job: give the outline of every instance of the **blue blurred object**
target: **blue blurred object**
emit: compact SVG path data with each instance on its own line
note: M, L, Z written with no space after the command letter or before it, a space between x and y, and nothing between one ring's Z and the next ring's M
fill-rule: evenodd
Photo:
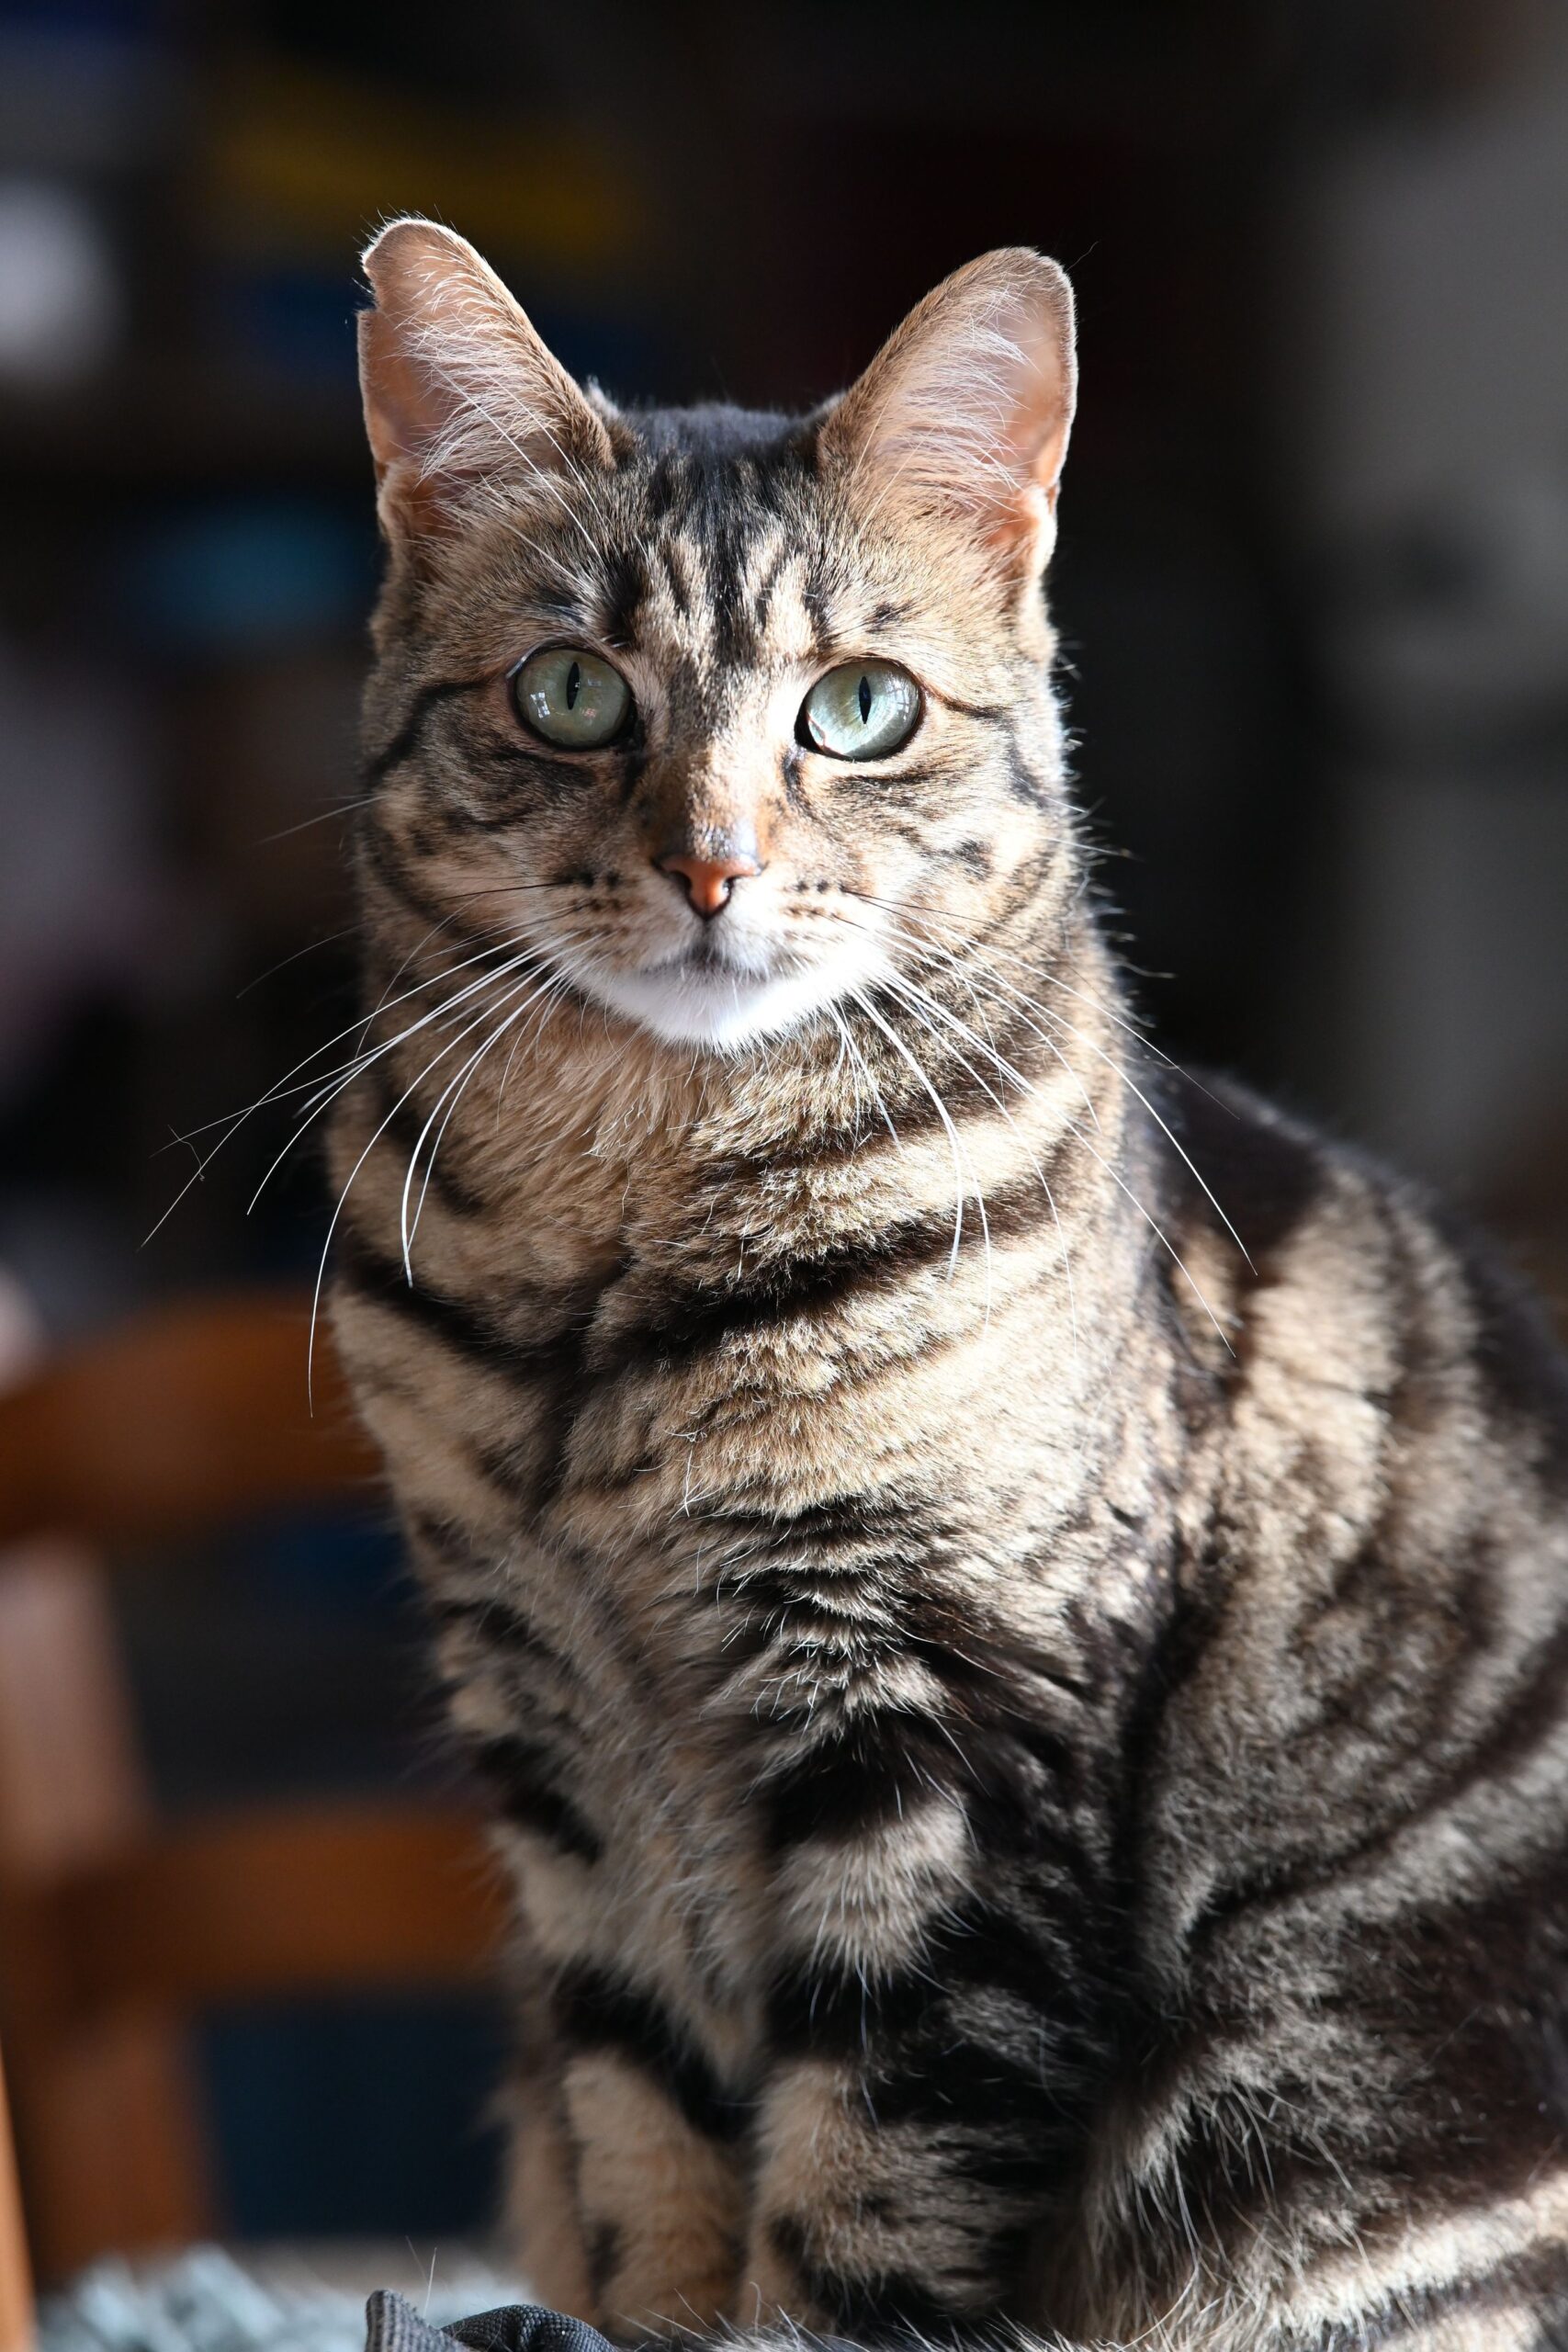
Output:
M403 1542L389 1507L376 1498L355 1509L280 1513L230 1532L226 1553L229 1573L254 1579L253 1590L271 1607L332 1609L379 1623L416 1628Z
M509 278L539 334L574 377L599 381L611 395L634 401L669 396L668 386L681 372L656 324L626 302L615 308L588 309L559 304L531 294L526 262L513 266Z
M138 36L152 37L162 32L167 11L155 0L0 0L0 30L13 28L41 31L56 37L95 35L124 39Z
M314 390L339 387L356 408L357 356L355 319L365 296L353 276L336 267L323 269L296 263L249 261L226 265L210 289L214 323L229 360ZM671 378L670 354L655 322L625 301L559 302L539 288L540 268L536 258L524 254L509 266L508 278L543 337L574 375L601 379L611 391L637 400L653 397Z
M201 2035L208 2086L221 2154L226 2222L241 2240L407 2234L423 2238L474 2235L492 2224L500 2201L498 2132L484 2121L502 2073L504 2034L498 2016L479 2002L357 1999L353 2006L326 2004L270 2014L246 2011L211 2019Z
M339 386L352 395L357 374L354 287L344 272L276 264L229 267L218 280L213 296L214 322L229 361L257 366L272 375L315 386Z
M362 511L327 502L299 498L224 500L177 510L149 519L123 542L110 567L109 588L118 624L141 643L171 653L265 651L360 628L374 592L377 557L375 537Z

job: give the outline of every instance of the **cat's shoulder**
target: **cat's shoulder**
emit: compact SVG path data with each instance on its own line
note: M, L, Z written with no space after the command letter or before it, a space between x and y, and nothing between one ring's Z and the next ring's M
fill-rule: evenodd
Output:
M1167 1123L1178 1173L1168 1196L1180 1246L1209 1266L1224 1295L1236 1371L1267 1366L1313 1385L1414 1399L1426 1382L1463 1371L1478 1389L1489 1418L1533 1431L1568 1489L1568 1361L1540 1302L1489 1236L1449 1203L1362 1149L1333 1137L1229 1079L1167 1071L1152 1103Z

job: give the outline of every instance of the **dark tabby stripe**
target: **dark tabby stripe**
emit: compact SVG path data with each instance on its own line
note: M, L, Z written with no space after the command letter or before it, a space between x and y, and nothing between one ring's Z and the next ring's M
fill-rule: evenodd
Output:
M582 1962L563 1973L556 1987L553 2011L568 2051L612 2051L645 2073L663 2089L684 2120L695 2130L720 2142L734 2143L744 2130L751 2109L745 2099L728 2089L685 2030L656 1997L628 1982Z
M558 1365L563 1341L558 1338L520 1342L497 1327L478 1305L432 1289L426 1282L412 1283L402 1265L381 1255L350 1224L338 1258L339 1277L345 1288L360 1298L389 1310L434 1336L456 1354L468 1357L487 1370L525 1383L542 1378Z
M824 2313L828 2324L861 2340L872 2337L901 2343L907 2339L936 2346L957 2346L967 2333L930 2285L919 2276L885 2267L858 2277L829 2266L813 2255L813 2225L794 2214L778 2214L771 2220L767 2233L773 2247L798 2277L814 2307Z
M959 1252L970 1256L1052 1226L1053 1211L1044 1188L1032 1171L985 1198L983 1216L971 1199L960 1227L952 1205L841 1242L818 1258L756 1263L720 1291L672 1292L654 1316L606 1336L602 1352L618 1364L644 1358L666 1366L705 1356L723 1342L770 1322L826 1316L872 1291L896 1292L912 1274L944 1264L952 1258L956 1235Z
M426 724L433 712L453 699L474 692L491 683L488 676L432 680L420 687L396 732L385 746L367 761L364 772L362 797L372 798L377 787L420 749Z
M502 1817L518 1826L536 1831L558 1849L591 1863L599 1860L604 1850L604 1841L558 1784L559 1763L544 1747L519 1735L506 1735L473 1742L468 1752L494 1792Z

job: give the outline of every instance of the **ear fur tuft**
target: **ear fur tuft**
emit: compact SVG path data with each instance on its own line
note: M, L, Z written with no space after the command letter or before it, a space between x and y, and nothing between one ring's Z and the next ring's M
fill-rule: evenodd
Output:
M1075 406L1077 380L1073 299L1068 277L1056 263L1027 248L1006 248L984 255L950 276L916 307L843 398L822 429L822 447L878 504L955 518L974 526L989 547L1037 571L1048 558L1055 535L1054 510Z
M367 429L376 467L380 516L389 537L397 539L445 526L456 506L495 477L552 476L610 462L610 438L601 416L547 346L501 280L466 240L437 223L412 218L393 221L368 245L362 263L375 302L359 319L360 370Z

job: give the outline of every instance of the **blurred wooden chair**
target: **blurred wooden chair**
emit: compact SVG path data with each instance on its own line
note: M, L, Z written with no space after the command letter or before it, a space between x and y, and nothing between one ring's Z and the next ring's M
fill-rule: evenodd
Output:
M31 2278L6 2095L4 2074L0 2069L0 2352L30 2352L32 2339Z
M219 2219L183 2026L203 2006L363 1987L453 1984L483 1974L499 1940L500 1909L479 1831L461 1814L403 1804L288 1805L160 1826L151 1802L107 1597L111 1565L123 1551L216 1528L260 1510L368 1492L378 1467L354 1421L327 1334L317 1331L314 1415L305 1396L306 1302L266 1295L175 1306L50 1363L0 1398L0 2025L33 2272L51 2280L105 2251L140 2252L209 2235ZM0 2104L0 2352L25 2340L28 2294Z

